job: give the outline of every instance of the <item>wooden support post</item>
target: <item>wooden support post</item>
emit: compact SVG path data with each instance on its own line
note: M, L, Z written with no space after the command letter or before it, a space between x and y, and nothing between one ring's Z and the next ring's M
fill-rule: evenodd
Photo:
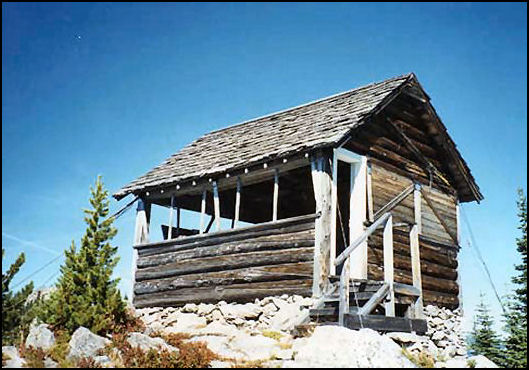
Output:
M349 228L349 243L350 243L364 233L365 229L366 213L366 183L367 161L366 157L362 157L360 162L350 164L350 201L349 207L350 211ZM350 277L354 279L367 279L368 269L368 243L365 239L358 247L354 249L350 256L351 262Z
M278 209L278 202L279 182L279 173L278 168L274 169L274 183L273 204L273 215L272 219L273 221L277 221Z
M422 234L422 216L421 201L422 203L420 188L421 188L420 184L415 184L414 191L414 213L415 223L417 226L417 232L418 234Z
M134 245L148 243L149 239L149 229L151 204L145 201L139 197L137 209L135 226ZM137 266L138 252L136 248L133 248L132 265L132 275L131 280L132 280L130 296L129 297L131 303L133 302L134 296L135 277L136 273Z
M220 220L220 204L218 190L217 182L213 180L213 190L214 210L216 229L218 231L220 231L221 227Z
M336 256L336 238L337 206L338 198L337 191L338 169L338 159L335 151L334 151L332 163L332 195L331 226L331 234L330 257L330 266L329 275L336 275L336 267L334 263Z
M233 218L232 228L236 228L239 220L240 208L241 185L241 182L240 177L237 177L236 188L235 210L234 219Z
M320 215L315 219L315 237L314 254L313 277L313 288L312 292L314 297L321 297L326 287L329 270L331 236L331 231L330 226L332 217L331 208L332 201L331 197L332 181L330 173L330 167L328 163L329 157L320 153L311 159L312 178L316 207L316 213Z
M180 207L177 207L177 235L181 234L180 233L180 229L181 211Z
M173 218L174 202L174 200L175 198L173 194L171 197L171 200L169 212L169 219L168 232L167 239L170 240L172 239Z
M393 237L392 216L390 216L387 221L384 229L383 236L383 248L384 270L384 281L388 284L389 288L389 301L385 303L386 316L391 317L395 317L395 307L394 284L394 274L393 251Z
M347 258L343 265L342 270L340 277L339 288L339 325L344 327L345 319L345 314L349 312L349 294L350 272L349 268L350 266L350 258Z
M206 202L207 190L204 189L203 191L201 203L201 207L200 224L200 234L203 234L204 232L205 215L206 207Z
M374 222L374 206L373 202L372 185L372 167L370 162L367 163L366 180L367 202L367 206L368 214L367 216L370 223Z
M419 229L416 223L411 229L409 239L410 237L410 246L411 262L412 276L413 286L419 290L420 294L415 303L413 313L413 317L419 319L423 317L423 297L422 290L421 267L420 259L419 236Z

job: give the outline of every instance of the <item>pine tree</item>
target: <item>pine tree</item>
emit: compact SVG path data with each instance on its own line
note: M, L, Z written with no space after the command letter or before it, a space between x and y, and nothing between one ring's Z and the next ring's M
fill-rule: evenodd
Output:
M108 191L104 190L100 177L98 177L94 188L91 188L91 195L90 202L92 209L84 210L85 215L84 219L88 226L84 235L81 240L81 245L78 251L73 240L69 249L65 253L65 261L61 268L61 275L57 284L57 290L51 294L50 298L43 303L39 315L42 320L56 327L68 330L71 334L81 325L96 333L103 334L113 330L115 326L125 323L127 319L125 304L117 287L119 279L112 279L111 275L119 259L116 255L117 249L110 244L110 240L116 235L117 231L112 225L114 218L107 218L109 211Z
M19 339L20 325L24 322L24 318L30 309L31 304L26 304L26 300L33 290L33 282L31 282L14 294L10 289L10 284L15 275L18 273L21 267L25 262L25 254L21 253L16 260L2 276L2 344L13 344ZM5 251L2 247L2 260L4 256Z
M509 367L518 367L525 368L527 365L527 205L526 198L522 190L519 188L518 193L519 198L517 202L518 210L519 224L518 228L522 233L521 237L516 239L517 249L521 256L522 263L515 265L515 270L519 272L516 276L512 277L511 281L517 286L509 299L507 312L505 316L507 337L505 342L505 346L507 351L507 362L504 364Z
M469 348L473 353L485 356L496 364L499 364L503 362L503 355L501 352L501 340L499 336L493 328L494 323L490 313L489 308L485 302L485 298L484 294L480 294L480 302L476 309L477 312L474 318L473 329L470 335Z

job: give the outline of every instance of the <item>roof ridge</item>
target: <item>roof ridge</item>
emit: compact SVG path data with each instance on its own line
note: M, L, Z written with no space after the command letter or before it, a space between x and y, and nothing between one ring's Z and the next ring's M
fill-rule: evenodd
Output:
M380 81L371 83L338 93L295 106L291 107L278 111L266 114L261 116L237 123L221 128L207 132L188 145L190 145L199 140L211 134L219 132L239 126L245 124L260 120L265 118L269 118L273 116L291 111L315 104L323 102L331 99L336 98L342 95L369 88L379 84L391 82L400 79L408 79L415 76L414 72L409 72L409 73L397 76Z

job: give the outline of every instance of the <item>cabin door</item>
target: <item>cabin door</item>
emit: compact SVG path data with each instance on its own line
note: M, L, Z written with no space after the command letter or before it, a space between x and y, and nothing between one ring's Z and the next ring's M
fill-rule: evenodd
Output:
M344 149L339 148L334 150L333 161L333 172L332 203L331 248L330 275L340 275L343 265L334 266L334 261L353 241L361 235L364 230L364 223L366 219L366 158ZM351 278L367 279L367 242L359 245L353 252L350 259L350 266Z

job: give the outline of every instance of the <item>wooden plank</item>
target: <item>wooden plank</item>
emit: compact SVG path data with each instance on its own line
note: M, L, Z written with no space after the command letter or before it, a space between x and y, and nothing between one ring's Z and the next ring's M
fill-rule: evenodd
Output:
M415 223L417 226L417 233L420 234L422 233L422 220L421 201L420 184L415 184L414 191L414 213Z
M222 230L218 232L212 232L208 234L189 236L172 240L166 240L136 245L133 246L139 250L146 249L154 249L169 245L177 245L188 244L196 241L209 239L213 237L220 237L245 234L246 233L252 233L264 230L268 230L282 228L303 224L308 224L314 221L318 215L313 213L284 219L273 222L273 221L250 225L233 230L232 229Z
M359 162L350 164L350 195L349 208L350 212L349 227L349 241L353 240L364 233L365 228L366 214L366 183L367 161L366 157L361 157ZM354 279L367 279L368 249L367 238L355 249L351 252L349 260L351 260L350 267L351 270L350 277Z
M340 278L339 287L339 322L338 320L340 326L344 326L344 317L345 313L349 312L349 292L350 272L349 268L350 264L350 260L348 257L342 266L342 270Z
M411 185L405 189L393 199L375 213L374 218L376 219L379 217L383 214L389 212L395 208L398 205L409 195L414 191L414 186L413 184Z
M229 302L253 302L257 297L259 299L270 296L278 296L283 294L309 296L311 295L312 280L283 280L279 281L227 285L213 289L210 287L201 287L197 288L181 289L176 292L167 292L152 294L146 294L135 297L134 302L135 308L152 307L165 307L170 306L175 307L184 305L187 303L215 303L221 300Z
M232 228L236 228L238 226L240 210L240 206L241 188L242 186L240 177L237 177L236 193L235 210L234 221L232 227Z
M135 231L134 240L134 244L139 244L148 241L149 235L150 203L146 203L142 198L139 198L137 207L136 216ZM133 248L132 263L132 278L131 289L129 298L132 303L134 296L134 288L137 265L138 253L137 249Z
M426 276L437 277L445 279L454 280L458 277L458 273L456 269L447 267L426 261L421 259L420 264L421 274ZM411 254L405 255L394 253L394 267L411 272L413 267L412 263ZM383 250L378 246L369 248L369 256L368 263L383 265ZM410 243L408 243L407 248L410 249Z
M410 241L411 261L411 265L413 286L420 291L418 292L422 292L421 263L420 259L419 240L419 231L418 225L414 225L410 232ZM418 298L414 306L414 318L423 318L423 301L421 293Z
M167 239L172 239L173 218L174 205L175 195L171 196L171 201L169 209L169 219L168 230Z
M309 230L296 233L273 236L266 236L257 238L219 244L180 251L149 256L143 256L138 259L138 268L142 268L153 267L183 260L201 258L215 256L228 255L265 250L275 250L314 246L314 239Z
M272 221L276 221L278 218L278 206L279 186L279 173L278 168L274 169L274 185L273 200L273 204Z
M421 193L423 197L432 211L439 221L447 233L455 244L458 245L457 238L457 237L453 235L450 229L447 225L443 218L438 212L436 208L424 190L424 189L421 188Z
M208 257L197 259L189 259L171 263L161 266L151 267L143 269L137 271L136 276L137 281L183 275L202 272L202 273L225 270L255 266L279 264L308 261L312 261L313 255L313 247L291 249L287 254L283 250L269 251L264 251L245 253L241 253L233 255Z
M367 204L368 216L368 220L371 224L374 220L373 199L372 178L372 167L371 162L368 162L367 166L366 179L367 185L366 189L367 193Z
M391 214L385 224L383 238L384 260L384 282L388 284L389 288L389 301L385 305L385 312L386 316L391 317L395 317L395 298L393 285L394 281L393 251L393 236L392 217Z
M338 169L338 160L337 155L335 150L333 151L332 170L332 181L331 220L331 234L330 257L330 261L329 274L332 275L336 274L336 262L335 264L336 256L336 237L337 239L336 230L337 206L338 196L337 191Z
M316 213L320 215L315 221L314 229L315 233L314 261L313 278L313 293L314 297L320 297L326 288L327 278L329 274L329 269L331 242L331 228L330 226L332 218L332 180L329 172L328 157L320 152L311 159L312 177L313 186L316 205Z
M453 280L445 279L422 275L421 275L423 292L426 290L458 295L459 290L458 284ZM413 278L411 272L409 271L398 269L394 269L394 273L395 281L411 285L413 284ZM383 279L384 273L382 267L370 263L368 266L369 277L373 279Z
M177 291L182 288L213 287L227 285L257 282L288 280L308 280L312 278L312 262L306 262L290 263L275 265L257 266L246 268L222 271L184 275L175 277L152 280L145 280L136 283L134 290L137 295L161 292L166 291Z
M207 190L204 189L202 193L201 207L200 222L200 234L203 234L205 230L204 228L205 220L206 204Z
M390 317L379 315L367 315L363 316L346 314L345 319L345 325L347 328L357 330L363 328L369 328L377 331L388 332L411 332L413 331L422 336L427 330L427 324L426 320L411 319L398 317Z
M384 283L374 295L362 306L358 312L359 315L367 315L371 313L376 307L378 305L385 299L389 292L390 288L388 283Z
M214 209L215 218L216 230L220 231L221 227L220 218L220 204L218 190L217 182L213 180L213 189Z

